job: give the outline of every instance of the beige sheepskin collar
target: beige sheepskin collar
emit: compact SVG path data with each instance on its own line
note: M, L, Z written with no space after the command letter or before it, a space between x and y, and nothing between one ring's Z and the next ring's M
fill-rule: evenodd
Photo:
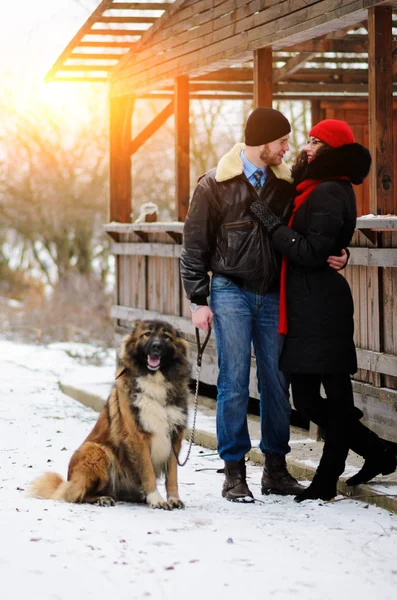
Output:
M216 171L215 178L217 182L223 182L242 174L243 170L243 163L240 156L241 152L245 147L245 143L238 143L233 146L233 148L221 158L217 166ZM270 167L276 177L292 183L292 180L289 167L283 162L278 166Z

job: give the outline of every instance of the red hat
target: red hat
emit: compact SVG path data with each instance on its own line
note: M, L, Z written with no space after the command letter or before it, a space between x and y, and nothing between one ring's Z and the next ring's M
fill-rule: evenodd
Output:
M352 131L346 122L341 120L328 119L321 121L311 129L309 135L317 138L324 142L330 147L335 148L342 146L346 144L351 144L355 142L354 136Z

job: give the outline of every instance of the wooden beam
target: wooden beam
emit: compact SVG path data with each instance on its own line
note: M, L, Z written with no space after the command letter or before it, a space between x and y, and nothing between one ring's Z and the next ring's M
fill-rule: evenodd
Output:
M131 157L130 153L131 135L131 120L134 103L134 97L130 96L124 96L119 98L110 98L110 211L109 219L116 222L127 223L131 221L131 212L132 208L131 199Z
M312 100L311 103L311 119L312 127L316 124L323 119L323 112L321 108L321 101L317 100ZM305 132L306 135L310 132Z
M366 95L368 92L368 85L363 83L347 83L341 82L337 83L299 82L291 82L287 83L278 83L275 87L275 92L281 93L282 92L300 94L304 97L304 96L309 94L315 96L317 96L329 93L337 94Z
M94 76L96 77L88 76L90 77L84 76L71 76L63 77L58 73L56 76L52 77L50 81L53 82L72 82L89 83L96 82L100 83L104 83L109 81L107 77L102 77Z
M189 78L186 76L181 76L175 79L175 95L174 99L175 105L175 181L176 196L177 216L177 221L184 221L187 214L189 205L190 183L190 138L189 115Z
M286 64L281 68L273 71L273 82L275 83L279 81L286 80L288 79L289 75L299 70L301 66L310 60L317 53L311 52L302 52L296 56L287 60Z
M369 99L369 144L373 162L370 174L370 209L373 214L388 214L397 212L394 197L394 161L393 136L392 59L392 7L369 8L368 19L369 41L368 45L369 63L368 77Z
M137 42L125 41L126 40L120 41L108 41L102 40L104 41L81 41L75 44L75 48L85 47L94 48L130 48L134 46ZM70 54L64 58L65 60L71 56Z
M367 94L368 90L368 83L352 83L343 81L330 83L314 81L310 81L292 81L285 83L279 83L274 85L273 90L273 94L282 92L300 94L304 95L311 94L316 95L330 93L340 93L342 96L344 93L353 94ZM195 83L191 81L189 87L191 92L204 91L226 91L248 93L252 88L251 83L231 83L229 84L220 82L206 83ZM170 87L164 87L163 90L164 91L173 89Z
M173 4L168 2L160 3L162 2L157 3L153 2L117 2L117 4L113 6L114 9L121 10L161 10L165 11Z
M367 38L363 36L358 41L356 36L350 36L347 39L339 40L330 39L326 38L309 40L289 46L284 49L293 52L313 52L320 53L327 52L350 53L366 53L368 47L367 42Z
M397 377L397 356L388 354L381 352L371 351L359 348L357 348L357 357L358 367L375 373L379 373L394 376L392 377Z
M122 23L120 24L129 23L154 23L160 17L146 16L102 16L96 20L97 22L104 23ZM118 5L114 5L114 9L118 9Z
M182 234L183 230L183 223L175 221L170 222L144 223L108 223L104 225L104 230L109 233L120 234L128 234L142 232L153 234L154 233L168 233Z
M250 67L243 67L239 68L226 68L207 73L203 75L190 79L190 83L198 81L224 81L228 82L233 81L246 81L253 82L253 69Z
M349 56L350 57L344 56L339 56L335 58L332 58L328 56L322 55L317 55L312 58L310 62L315 63L331 63L336 65L357 63L361 64L363 63L367 64L367 56L365 55L358 54L353 57Z
M349 262L348 261L349 266L355 265L362 266L372 266L390 268L397 268L397 248L365 248L353 247L349 249L350 253Z
M107 52L109 53L95 53L73 52L68 58L67 60L107 60L118 61L122 57L123 53Z
M111 253L115 255L132 256L148 256L155 257L176 258L180 258L182 249L181 244L157 243L152 242L147 243L125 242L113 243L111 246Z
M109 71L112 69L113 65L101 65L95 64L95 65L83 63L78 64L70 65L62 65L57 73L66 72L80 72Z
M330 83L330 84L339 82L345 84L351 83L352 84L368 84L368 74L367 69L349 69L351 68L333 69L302 69L296 73L292 73L285 82L291 83L295 82L310 83L310 82L324 84ZM283 85L282 81L279 85Z
M127 321L133 321L137 319L149 320L156 319L160 319L165 320L181 331L193 335L195 334L195 329L190 319L185 317L181 317L171 314L163 314L157 311L148 310L117 305L111 306L111 315L113 318Z
M84 25L79 30L69 43L51 68L46 75L45 81L51 81L54 75L56 74L60 67L69 56L75 47L79 45L79 43L93 25L102 14L105 11L110 8L113 0L103 0L101 3L88 19Z
M384 216L380 218L376 216L372 217L368 216L357 217L356 224L356 228L363 232L365 230L371 230L374 232L380 232L382 231L392 233L397 233L397 216Z
M129 36L133 37L134 36L141 36L145 33L146 29L139 29L135 30L129 29L101 29L91 29L85 33L85 35L106 36L120 37Z
M291 92L285 93L280 93L276 91L273 95L273 100L305 100L318 99L322 101L337 100L341 100L341 94L340 90L335 89L326 93L321 89L310 94L304 93L295 93ZM190 92L190 100L246 100L253 101L253 90L248 93L227 93L221 92L215 93L197 92ZM165 92L161 92L154 94L144 92L137 97L144 99L170 99L172 94ZM343 99L352 100L353 98L358 100L367 98L367 95L352 94L346 95ZM93 79L83 80L81 77L79 80L89 82ZM75 81L78 79L70 79ZM317 86L321 88L322 86Z
M273 69L272 48L261 48L254 51L253 81L254 105L256 107L271 107L273 98L273 81L272 77Z
M295 63L296 68L291 69L288 76L288 82L293 78L307 76L312 79L326 79L335 81L342 80L346 78L353 78L367 81L367 69L350 67L343 69L332 67L321 66L312 68L301 68ZM253 83L253 69L249 67L243 68L227 68L208 73L194 78L190 78L190 85L200 82L224 82L230 85L234 82L239 83ZM367 63L367 58L339 58L317 57L311 58L309 62L342 64L346 63L350 64L363 62ZM274 68L273 71L273 84L276 83L275 78L280 79L276 74L278 70ZM276 59L273 52L273 63L283 60L290 60L283 58ZM314 57L314 52L308 55ZM279 71L284 70L284 66ZM289 61L287 66L290 67ZM301 53L299 56L303 58ZM295 72L299 69L299 72Z
M273 81L275 82L285 80L291 75L300 69L302 65L311 60L316 54L316 52L302 52L294 57L289 59L285 65L280 69L276 70L273 74ZM346 36L346 30L341 30L327 35L324 39L330 39L337 40L341 39Z
M397 43L395 42L393 42L392 57L392 66L393 80L397 78Z
M134 154L157 130L161 127L174 112L174 103L172 100L153 120L153 121L146 126L132 141L130 145L130 154Z

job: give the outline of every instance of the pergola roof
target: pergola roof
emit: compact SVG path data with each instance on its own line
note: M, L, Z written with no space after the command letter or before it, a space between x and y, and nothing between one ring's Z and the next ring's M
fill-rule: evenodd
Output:
M171 8L174 0L152 2L151 0L139 0L135 2L127 2L115 0L103 0L73 38L46 75L46 81L79 81L104 82L108 81L108 74L119 62L121 57L137 44L161 17L164 13Z
M151 97L170 98L174 95L172 73L189 75L190 98L251 99L253 94L252 48L269 45L273 30L273 98L280 98L350 96L366 96L368 89L368 41L365 4L385 4L374 1L361 2L352 0L342 3L330 0L276 0L241 0L176 0L172 2L120 2L116 0L103 0L63 52L47 75L47 81L112 81L115 94L133 93L138 97ZM284 13L285 30L295 32L289 38L279 32ZM214 53L212 61L210 49L218 44L225 48L225 52ZM252 42L247 41L248 33L257 31ZM397 41L397 18L393 15L396 25L393 31ZM261 31L270 35L261 39ZM328 7L329 11L324 17L323 10Z

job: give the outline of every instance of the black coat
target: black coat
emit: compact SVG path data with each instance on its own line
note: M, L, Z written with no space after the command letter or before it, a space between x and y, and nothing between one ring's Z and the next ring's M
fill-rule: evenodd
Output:
M304 179L328 180L319 184L296 212L292 229L283 225L276 228L272 236L272 244L283 255L288 257L287 288L287 316L288 330L280 361L280 367L283 371L296 373L355 372L357 368L356 354L353 339L353 302L351 292L346 279L327 264L328 255L337 255L349 244L355 228L356 218L356 204L355 195L350 181L331 178L345 175L354 183L361 183L369 170L371 160L368 150L359 144L350 144L324 153L309 164L304 174Z

